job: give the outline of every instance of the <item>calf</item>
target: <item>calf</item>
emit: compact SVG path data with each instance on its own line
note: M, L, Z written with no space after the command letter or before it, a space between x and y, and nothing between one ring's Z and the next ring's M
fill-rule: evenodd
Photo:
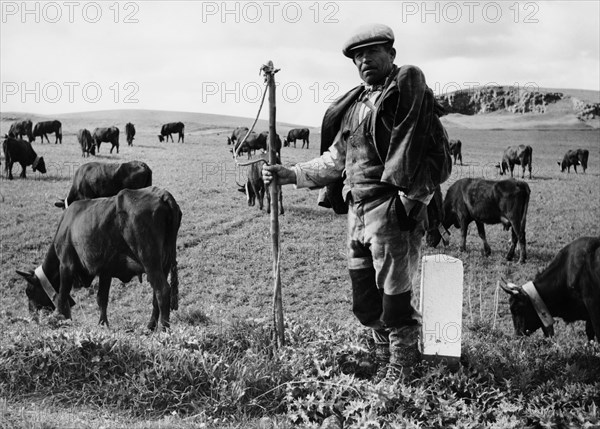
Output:
M89 157L90 153L95 156L95 148L94 141L91 134L88 130L84 128L79 130L77 134L77 139L81 147L82 151L82 157Z
M113 197L76 201L64 212L51 245L41 266L34 271L16 271L29 282L26 290L30 311L48 308L67 318L71 318L71 307L74 302L70 298L70 292L74 283L88 288L95 277L99 276L99 282L97 299L101 313L99 323L108 326L107 307L111 279L115 277L127 283L135 276L145 273L153 290L153 309L148 328L154 331L159 319L163 328L169 328L170 311L178 308L178 284L176 254L176 240L181 221L181 210L172 195L168 191L153 187L136 190L125 189ZM171 273L171 285L166 279Z
M31 165L34 172L38 171L43 174L47 173L44 158L37 155L33 149L31 143L21 139L17 139L6 136L3 142L3 150L5 158L5 169L9 180L13 180L12 169L14 163L18 163L21 165L22 169L20 176L22 178L26 178L26 167Z
M574 150L568 150L565 154L562 161L556 162L561 168L561 172L567 171L567 173L570 173L570 168L572 165L576 174L577 172L577 165L582 165L584 173L586 172L589 155L589 151L582 149L578 149Z
M106 128L95 128L93 132L93 138L98 154L100 150L100 146L102 142L107 142L111 143L111 147L110 151L111 155L113 150L116 146L117 152L119 154L119 137L120 131L117 127L114 126Z
M248 175L246 184L242 185L238 184L239 188L238 190L246 194L248 206L254 206L258 197L259 210L263 210L263 204L265 192L267 196L267 213L270 213L271 197L269 190L265 185L262 178L262 167L264 163L268 163L268 154L265 153L260 155L257 159L258 162L255 162L249 165L247 172ZM281 187L279 187L279 213L283 215L284 214L284 210ZM279 156L277 163L280 163Z
M126 140L128 144L128 146L132 146L133 144L134 137L136 133L136 132L135 128L133 124L128 122L125 126L126 138Z
M500 169L500 175L505 174L507 170L510 170L511 178L513 177L514 165L522 165L522 179L524 176L526 167L528 167L529 173L529 177L531 180L532 160L532 147L528 145L519 145L518 147L510 146L506 148L503 154L502 160L500 164L495 166Z
M511 283L499 284L510 295L509 303L516 335L529 335L541 327L546 337L554 334L552 317L559 317L568 323L578 320L585 320L587 339L600 341L600 237L583 237L573 241L558 252L546 269L536 275L533 281L519 287Z
M27 119L19 122L14 122L11 126L9 130L8 135L10 137L21 139L25 134L28 138L28 141L31 142L34 140L32 130L32 121Z
M35 141L36 136L40 136L42 144L43 143L44 136L49 144L49 140L47 134L55 133L55 144L60 143L62 144L62 125L60 121L56 120L50 121L44 121L36 123L32 133L32 140Z
M493 224L502 223L506 230L511 229L512 234L511 245L506 258L511 261L514 256L517 241L520 248L520 262L526 262L526 240L525 236L526 218L530 194L530 188L525 182L517 181L512 179L497 181L469 178L458 180L450 186L443 203L443 220L439 223L446 229L453 225L461 229L462 239L460 250L466 251L466 239L469 225L472 221L476 223L479 235L483 242L483 253L487 256L492 252L486 238L484 224ZM427 234L427 243L435 248L442 238L442 230L431 226Z
M70 190L66 199L55 203L56 207L65 208L75 201L79 200L113 196L123 189L138 189L147 187L152 185L152 171L146 163L139 161L132 161L121 164L111 163L91 162L84 164L75 172Z
M463 165L462 158L462 142L459 140L449 140L449 144L450 152L453 157L454 163L455 166L457 162L457 160L459 160L461 165Z
M307 150L309 147L309 138L310 132L308 128L299 128L297 129L291 129L288 133L287 137L284 139L283 144L286 147L290 146L290 142L294 144L294 148L296 148L296 140L301 139L302 141L302 149L306 143Z

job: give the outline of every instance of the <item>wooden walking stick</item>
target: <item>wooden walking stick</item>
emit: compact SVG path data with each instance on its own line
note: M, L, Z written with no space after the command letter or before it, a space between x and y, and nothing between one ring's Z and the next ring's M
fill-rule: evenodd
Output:
M273 262L274 289L273 302L273 307L275 334L275 345L278 347L285 345L283 312L280 269L280 248L279 225L279 196L280 190L277 177L275 176L270 184L269 189L271 200L270 214ZM265 74L269 93L269 164L273 165L280 162L278 153L276 149L276 109L275 90L276 88L274 76L279 70L274 68L272 61L270 61L261 68Z

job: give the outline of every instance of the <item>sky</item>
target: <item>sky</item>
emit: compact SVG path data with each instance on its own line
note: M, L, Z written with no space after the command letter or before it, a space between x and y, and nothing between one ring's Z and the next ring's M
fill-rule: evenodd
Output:
M279 1L233 2L215 1L113 1L1 2L0 49L1 112L23 112L47 115L86 111L122 109L142 109L199 112L255 118L265 83L259 69L270 60L275 66L277 121L317 127L330 103L361 82L354 64L340 52L344 43L361 24L384 23L395 31L396 65L411 64L421 67L431 88L438 94L474 87L499 84L535 88L568 88L600 90L600 2L594 1L408 1L323 1L291 2ZM260 118L268 119L268 109L264 108Z

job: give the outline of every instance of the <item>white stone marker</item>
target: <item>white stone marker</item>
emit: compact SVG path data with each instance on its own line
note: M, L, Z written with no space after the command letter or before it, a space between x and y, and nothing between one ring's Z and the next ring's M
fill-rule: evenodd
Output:
M423 256L420 295L420 311L422 315L422 334L421 351L425 360L439 361L444 360L449 364L458 365L461 354L462 323L463 281L463 266L462 261L447 255L439 254Z

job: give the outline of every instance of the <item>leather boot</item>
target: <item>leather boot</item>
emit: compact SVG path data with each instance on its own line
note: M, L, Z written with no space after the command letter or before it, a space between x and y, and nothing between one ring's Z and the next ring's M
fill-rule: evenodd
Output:
M421 355L418 349L419 325L411 325L390 329L390 362L386 376L386 379L391 380L410 377L414 374L414 369L421 361Z

